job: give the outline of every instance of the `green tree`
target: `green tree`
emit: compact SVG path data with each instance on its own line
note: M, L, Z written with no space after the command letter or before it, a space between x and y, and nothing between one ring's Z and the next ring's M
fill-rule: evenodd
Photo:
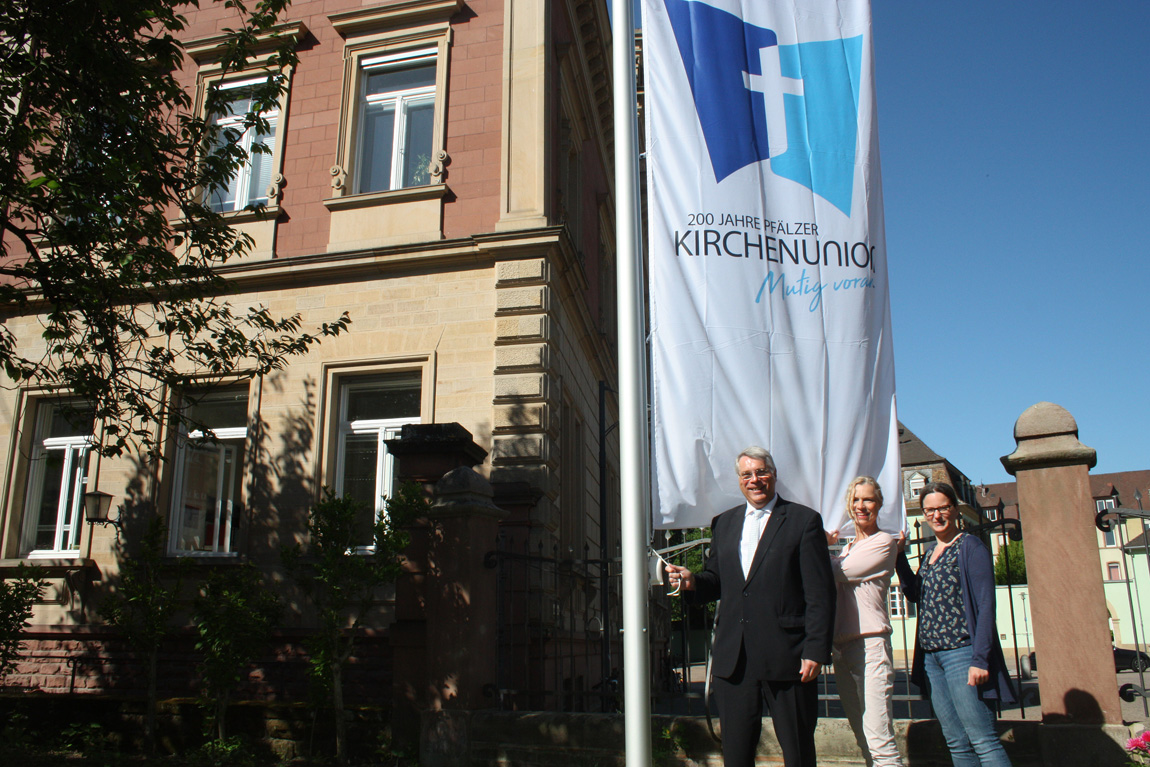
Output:
M402 552L410 541L405 528L427 512L428 504L419 485L405 482L386 503L386 512L370 528L370 538L365 537L364 519L370 513L362 503L348 496L339 497L325 490L324 496L309 512L307 545L284 548L283 555L285 566L315 606L318 626L308 645L311 678L318 693L329 698L334 712L337 762L347 764L347 741L343 687L343 672L354 651L358 632L363 620L375 604L379 587L396 580L402 570ZM362 547L366 540L373 540L372 552L363 554Z
M158 658L163 642L173 632L172 621L181 589L183 568L182 563L173 568L164 564L166 528L159 517L152 517L142 538L139 550L123 558L117 587L105 600L100 609L101 615L113 626L121 631L129 643L145 659L147 676L147 703L145 723L145 743L150 754L155 751L155 725L158 696L157 691Z
M1022 541L1012 541L1007 542L1005 546L1000 547L994 566L996 585L1015 585L1027 583L1025 556ZM1009 577L1006 573L1009 567Z
M6 315L28 313L40 315L39 337L19 337L12 323L0 324L0 366L13 381L72 392L103 425L96 448L110 456L155 444L154 425L167 417L167 391L194 376L209 380L242 371L261 376L285 365L324 337L343 332L350 321L347 314L304 333L300 316L276 317L264 306L234 307L226 297L231 285L216 270L249 250L254 242L208 205L211 192L225 187L249 158L239 141L246 129L268 130L263 114L277 103L285 87L285 74L296 62L293 41L276 38L277 20L290 0L12 0L0 4L0 242L0 300ZM219 128L216 118L228 107L226 94L210 88L201 112L177 76L186 54L180 36L188 22L179 12L202 3L229 8L229 23L221 63L224 71L267 76L251 90L250 110L239 127ZM275 52L254 66L253 50L271 40ZM253 152L271 152L258 143Z
M0 681L10 672L19 658L23 643L22 635L32 616L34 605L42 593L45 583L40 577L39 569L19 564L14 576L0 581Z
M268 589L254 566L245 565L238 568L230 567L215 571L201 584L199 593L194 603L193 617L198 633L196 648L203 656L200 668L205 694L211 705L211 718L218 741L226 741L226 715L232 692L243 681L248 665L266 647L272 629L282 613L282 605L276 593Z

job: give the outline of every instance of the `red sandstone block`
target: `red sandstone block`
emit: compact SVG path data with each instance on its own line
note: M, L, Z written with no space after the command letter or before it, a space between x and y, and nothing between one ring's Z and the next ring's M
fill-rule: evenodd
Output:
M326 127L311 127L298 131L298 141L302 144L327 140Z
M486 71L486 61L482 58L464 58L458 57L458 49L455 56L452 60L450 66L450 80L454 84L459 77L474 73L481 73Z
M484 89L467 89L451 92L450 101L453 107L482 101L486 98Z
M501 107L501 101L485 99L484 100L466 105L464 111L465 118L470 119L483 118L500 115Z
M296 131L312 127L317 117L317 113L303 110L297 110L299 111L291 116L291 132L294 133Z
M501 137L499 134L485 131L472 134L463 137L463 144L467 150L480 150L500 147L501 143Z
M452 121L448 126L452 136L464 141L472 135L483 133L483 119L477 119L471 120L465 119Z
M475 163L471 170L473 179L493 180L498 183L500 176L501 165L499 160L501 153L499 147L483 149L483 162Z
M497 146L484 149L484 156L485 164L489 163L498 166L501 160L501 155L502 155L500 147Z
M497 41L488 41L474 44L467 46L467 56L476 58L490 56L495 57L502 57L503 51L502 39Z

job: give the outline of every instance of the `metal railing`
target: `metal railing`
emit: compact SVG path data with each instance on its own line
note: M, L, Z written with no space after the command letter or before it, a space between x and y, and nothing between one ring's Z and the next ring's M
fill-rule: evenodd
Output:
M620 660L619 570L617 561L590 558L584 549L582 557L564 556L558 547L502 534L496 549L486 553L485 565L497 571L497 625L499 649L495 683L486 690L501 710L575 711L618 711L622 707ZM691 605L655 586L650 603L652 691L656 712L690 715L711 715L707 686L715 605ZM905 651L895 654L894 714L898 718L930 718L932 711L909 680L916 611L910 602L896 599L891 624ZM1010 627L999 625L999 632L1015 638L1002 643L1008 647L1020 700L1015 706L1023 719L1035 702L1037 689L1028 670L1029 620L1025 610L1015 611L1014 591L1025 586L1007 585ZM820 714L829 717L843 716L832 666L820 677ZM965 528L968 533L981 536L1000 533L1010 540L1021 540L1021 523L1016 519L1005 519ZM684 565L692 547L702 547L702 563L706 563L706 539L659 551L662 559ZM915 525L906 550L914 567L933 537L923 536L920 523ZM1026 625L1027 653L1020 650L1018 622ZM1013 582L1009 558L1005 558L1008 582Z
M541 542L517 541L507 535L501 535L496 549L486 554L485 565L497 570L497 603L498 659L495 683L486 690L501 710L572 711L616 711L621 704L618 670L612 666L612 658L620 657L619 617L602 611L601 589L618 592L618 576L609 560L563 556L558 546L548 546Z
M1147 525L1150 513L1141 509L1135 510L1118 506L1098 510L1095 516L1095 525L1104 533L1117 533L1117 543L1122 554L1127 596L1131 619L1130 623L1135 647L1134 651L1137 662L1132 663L1133 668L1138 674L1139 684L1128 683L1120 686L1119 696L1128 703L1141 698L1144 716L1150 717L1150 692L1146 680L1147 665L1143 657L1145 653L1143 647L1149 640L1144 629L1139 635L1139 621L1133 618L1141 613L1141 600L1137 599L1131 584L1137 585L1132 567L1133 553L1125 539L1125 521L1131 519L1141 520L1142 536L1141 547L1145 550L1150 543L1150 530ZM1147 569L1150 576L1150 556L1146 556ZM1136 499L1141 507L1141 493L1136 491Z
M672 634L671 649L675 679L679 680L678 695L665 709L666 713L695 714L712 710L706 699L706 681L710 660L710 643L716 604L691 606L683 604L675 612L675 629ZM900 637L903 651L895 657L896 676L893 707L896 718L918 719L933 717L929 704L910 682L911 662L914 643L914 623L917 618L916 606L902 598L895 601L900 607L891 617L893 631ZM1010 603L1010 636L1014 637L1014 642L1003 642L1013 647L1014 675L1020 702L1014 705L1022 718L1027 718L1027 708L1035 705L1038 690L1029 673L1024 673L1026 653L1020 653L1018 622L1014 605L1014 590L1025 587L1014 585L1009 558L1005 558L1007 593ZM843 717L832 666L820 676L820 714L827 717ZM1021 525L1018 519L1004 519L964 528L967 533L982 536L1001 533L1011 540L1021 540ZM920 522L913 526L913 537L907 543L908 558L915 569L927 545L934 541L933 537L922 535ZM659 552L669 561L683 566L687 551ZM1028 624L1028 618L1024 612L1020 620ZM1005 633L1007 626L998 626L1000 633ZM899 589L896 580L891 591ZM1029 637L1028 625L1023 636Z

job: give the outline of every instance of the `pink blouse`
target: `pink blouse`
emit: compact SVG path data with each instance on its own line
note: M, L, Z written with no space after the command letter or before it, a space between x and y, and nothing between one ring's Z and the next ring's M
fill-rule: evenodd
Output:
M840 644L857 638L890 634L892 630L888 609L888 596L897 553L897 541L891 534L880 531L868 537L852 541L846 548L842 556L831 556L831 562L837 588L837 599L834 642Z

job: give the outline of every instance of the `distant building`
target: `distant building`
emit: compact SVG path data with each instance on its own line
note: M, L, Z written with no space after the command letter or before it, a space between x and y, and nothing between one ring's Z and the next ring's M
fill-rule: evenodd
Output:
M1142 627L1144 615L1150 618L1150 572L1147 568L1146 551L1150 523L1133 517L1121 525L1114 524L1109 531L1097 530L1100 574L1103 579L1114 642L1120 645L1135 645L1135 634L1140 645L1145 645L1147 637ZM1136 510L1143 506L1150 506L1150 469L1090 475L1090 488L1094 506L1082 510L1093 517L1105 510L1119 508ZM1006 482L976 486L977 504L984 519L1020 518L1016 482ZM1004 534L998 533L990 538L995 556L1004 542Z
M980 519L976 493L969 479L948 460L933 450L900 421L899 426L900 456L903 482L903 491L910 529L914 532L916 523L922 524L921 490L927 484L933 482L946 482L954 488L960 502L960 511L967 525L979 524ZM933 537L928 528L921 524L922 535Z
M1140 495L1143 505L1150 505L1150 470L1134 471L1090 475L1091 494L1095 507L1082 510L1093 515L1106 509L1119 507L1138 509L1136 494ZM1135 544L1135 539L1142 538L1145 529L1138 519L1127 520L1121 531L1116 526L1109 531L1097 531L1102 577L1107 581L1124 581L1127 577L1127 565L1122 555L1122 545ZM985 519L990 520L997 514L1007 518L1019 518L1018 498L1016 482L981 485L976 488L978 506ZM1000 543L995 539L995 552Z

